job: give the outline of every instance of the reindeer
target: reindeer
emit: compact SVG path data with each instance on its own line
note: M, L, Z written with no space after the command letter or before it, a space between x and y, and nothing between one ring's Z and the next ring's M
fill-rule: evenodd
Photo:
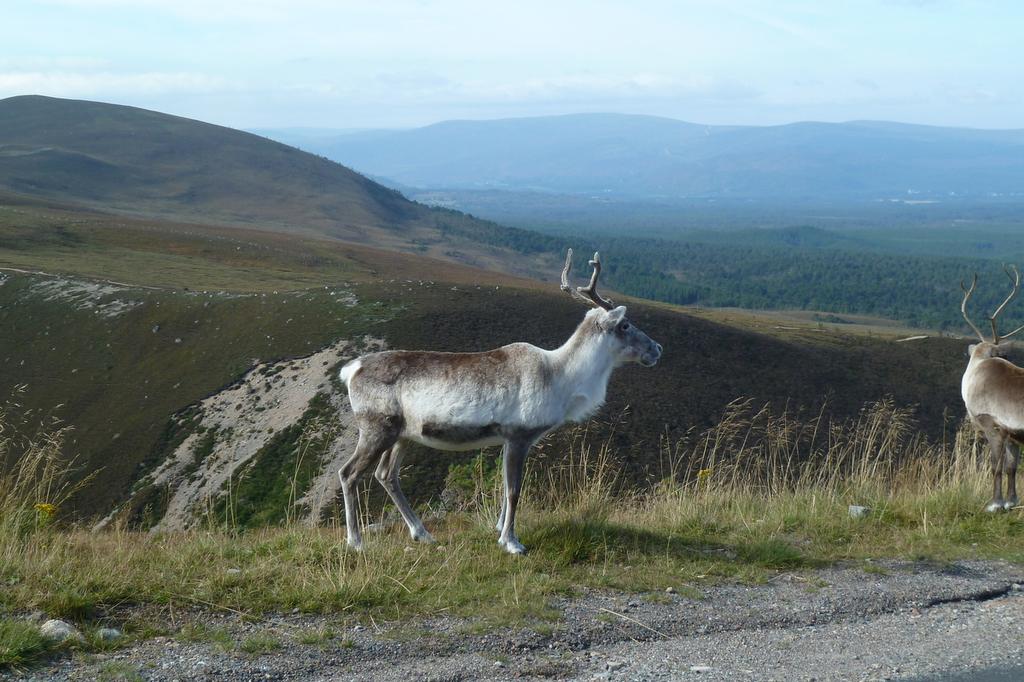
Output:
M1019 501L1016 490L1016 474L1020 456L1019 445L1024 443L1024 370L1001 357L1008 348L1000 343L1024 329L1023 325L1004 335L999 334L997 319L1006 307L1019 293L1021 278L1019 271L1014 267L1005 270L1012 284L1011 292L990 317L992 340L988 341L967 314L967 304L977 285L977 273L968 289L961 280L961 287L964 292L961 308L962 316L980 339L980 343L969 346L968 353L970 358L962 379L962 396L972 423L985 436L990 448L990 463L993 476L993 499L985 508L988 512L1008 510L1018 505ZM1002 496L1002 478L1005 473L1007 480L1007 498Z
M626 318L626 309L601 296L596 289L601 270L600 254L594 253L589 286L572 288L568 281L573 255L569 248L561 275L561 289L592 308L566 342L555 350L546 350L520 341L487 352L457 353L414 351L387 351L365 355L346 364L340 371L359 430L357 449L338 472L344 499L348 545L361 550L356 483L372 462L377 461L375 475L401 514L414 541L434 542L398 485L403 446L410 440L438 450L461 451L502 444L503 448L504 503L496 528L501 546L512 555L526 552L515 533L515 517L523 480L524 461L531 447L547 433L566 422L586 420L603 404L612 369L631 361L649 367L658 362L663 349Z

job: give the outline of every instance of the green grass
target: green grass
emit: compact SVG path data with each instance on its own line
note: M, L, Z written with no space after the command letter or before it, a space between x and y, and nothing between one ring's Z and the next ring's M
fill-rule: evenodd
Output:
M239 645L239 649L244 652L249 654L256 655L271 653L281 648L281 641L275 636L265 633L256 633L245 638Z
M212 644L225 651L233 650L235 643L234 639L229 631L223 628L213 627L199 621L183 625L174 637L182 642L193 643L201 642Z
M11 619L0 617L0 671L6 666L13 667L23 666L32 662L53 650L54 646L40 634L38 625L27 621Z
M295 638L298 643L308 646L316 646L321 648L325 648L333 641L338 640L338 634L333 628L324 626L323 627L303 629L296 634Z
M143 682L144 677L136 665L126 661L106 661L99 665L97 682Z

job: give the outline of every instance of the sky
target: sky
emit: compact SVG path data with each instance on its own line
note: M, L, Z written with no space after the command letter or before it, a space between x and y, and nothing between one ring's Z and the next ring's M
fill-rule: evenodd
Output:
M806 120L835 121L871 119L986 128L1024 128L1024 2L975 0L722 0L717 2L565 0L363 0L0 0L0 97L37 94L129 104L239 128L409 128L449 119L485 119L586 112L651 114L708 124L774 125Z

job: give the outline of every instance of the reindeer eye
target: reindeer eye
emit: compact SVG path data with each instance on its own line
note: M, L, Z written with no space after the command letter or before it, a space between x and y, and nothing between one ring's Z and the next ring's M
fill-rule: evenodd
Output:
M630 324L628 322L624 321L619 324L619 330L624 332L628 330L630 328Z

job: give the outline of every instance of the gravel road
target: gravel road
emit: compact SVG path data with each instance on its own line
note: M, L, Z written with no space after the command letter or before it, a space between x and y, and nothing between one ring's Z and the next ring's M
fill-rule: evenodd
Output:
M106 654L66 657L25 673L7 673L7 678L40 680L144 679L149 680L411 680L538 679L681 680L981 680L983 674L1001 682L1024 679L1024 567L1000 562L962 562L941 566L896 562L876 562L871 565L779 574L764 586L730 585L643 594L594 592L552 603L564 615L560 622L507 631L481 633L470 621L448 617L377 626L338 626L331 618L296 615L278 616L253 624L229 614L193 613L176 615L176 624L194 620L229 631L236 644L260 635L274 638L264 653L245 653L237 646L226 649L209 642L183 642L167 637L152 638ZM324 642L300 643L300 633L327 627L338 628L338 636Z

